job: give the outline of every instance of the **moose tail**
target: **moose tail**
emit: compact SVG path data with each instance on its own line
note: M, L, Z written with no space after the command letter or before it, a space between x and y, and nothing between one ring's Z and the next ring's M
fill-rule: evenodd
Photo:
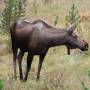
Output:
M17 21L15 21L11 23L10 26L10 33L14 33L16 31Z

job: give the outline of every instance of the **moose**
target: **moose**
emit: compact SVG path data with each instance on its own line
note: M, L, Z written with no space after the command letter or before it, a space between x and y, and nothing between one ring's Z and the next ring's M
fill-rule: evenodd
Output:
M26 81L28 76L29 70L30 70L33 59L33 58L35 55L39 55L38 71L37 74L37 80L39 80L41 68L42 66L42 64L47 53L50 47L58 46L63 45L64 45L69 49L73 48L77 48L81 50L82 51L87 51L88 49L88 44L86 43L75 34L75 36L73 33L75 29L76 25L74 24L69 26L65 28L59 29L61 28L56 28L46 23L44 20L38 19L33 22L29 22L22 20L17 20L10 25L10 30L12 46L13 58L14 77L17 78L16 71L16 59L18 59L19 69L20 76L20 80L24 80ZM25 76L23 79L22 68L22 59L24 55L25 52L28 52L27 59L27 64ZM20 49L19 51L18 53L18 49Z

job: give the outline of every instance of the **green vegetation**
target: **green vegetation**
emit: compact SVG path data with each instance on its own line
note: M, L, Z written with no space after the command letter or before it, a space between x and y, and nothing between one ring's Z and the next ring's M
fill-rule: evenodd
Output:
M90 78L90 70L88 70L88 75Z
M80 83L82 84L83 90L89 90L85 85L85 83L84 82Z
M73 24L73 23L77 24L80 23L80 17L78 13L77 6L76 8L75 4L73 4L70 11L69 10L69 15L66 16L66 20L68 24Z
M25 10L24 6L25 4L25 0L5 0L4 4L5 2L5 8L3 12L2 13L2 17L1 24L2 22L2 27L4 30L9 32L10 25L11 21L14 21L24 16L25 16Z
M3 80L0 80L0 90L4 89L3 88Z

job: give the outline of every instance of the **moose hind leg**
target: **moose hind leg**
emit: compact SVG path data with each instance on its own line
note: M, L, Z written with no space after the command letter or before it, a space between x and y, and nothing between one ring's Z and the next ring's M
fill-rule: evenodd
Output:
M20 50L19 55L18 53L18 58L19 70L20 76L20 80L23 80L22 67L22 59L24 55L25 52L24 52Z
M13 55L13 62L14 74L14 78L17 79L17 75L16 68L16 64L17 52L17 48L13 47L12 47Z
M31 67L32 62L34 55L29 53L28 52L27 61L27 65L26 72L25 76L24 81L27 81L28 74Z

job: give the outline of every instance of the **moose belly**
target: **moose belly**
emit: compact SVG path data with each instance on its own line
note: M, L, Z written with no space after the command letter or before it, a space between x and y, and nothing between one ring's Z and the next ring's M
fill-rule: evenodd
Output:
M43 45L39 45L38 43L33 43L35 44L30 43L30 44L26 42L17 42L18 48L20 48L22 50L26 52L30 52L36 55L43 53L47 50L47 47Z
M44 53L48 48L46 46L37 44L33 44L35 45L29 45L29 47L28 47L30 52L31 52L36 55Z
M28 45L26 43L22 43L18 42L16 43L18 48L24 51L28 51Z

